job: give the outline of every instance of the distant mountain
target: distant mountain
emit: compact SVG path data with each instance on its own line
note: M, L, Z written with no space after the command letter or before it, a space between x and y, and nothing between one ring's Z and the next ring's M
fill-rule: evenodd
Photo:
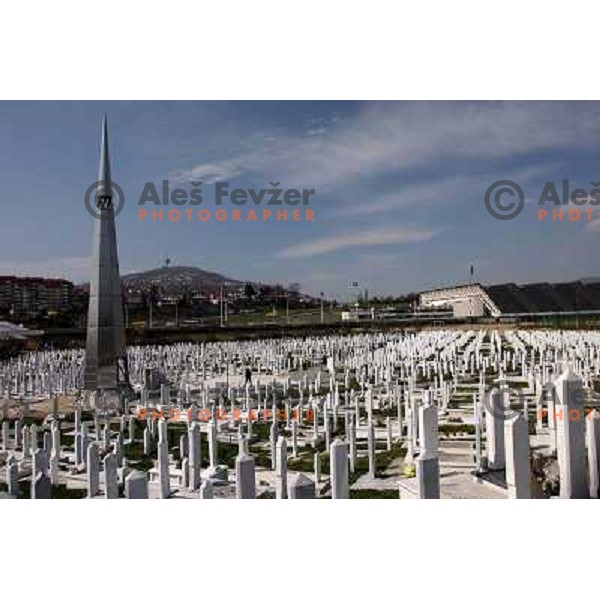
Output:
M204 270L197 267L187 266L168 266L136 273L127 274L122 276L122 280L127 283L131 282L152 280L158 282L177 281L222 283L220 282L238 282L234 280L218 273Z
M232 285L239 285L241 282L227 277L218 273L204 270L196 267L186 266L169 266L136 273L127 274L122 276L123 286L131 292L140 291L148 291L153 287L167 294L191 291L214 291L222 284L227 286Z
M191 266L165 266L160 268L134 273L125 274L121 276L124 290L131 296L155 292L163 296L180 296L184 294L200 292L204 294L213 294L218 293L221 285L230 291L243 291L246 282L233 279L218 273ZM256 282L250 282L256 290L261 289L264 293L274 295L281 294L286 287L276 283L272 284ZM288 288L291 294L299 295L299 284L291 284ZM89 282L77 287L87 292L89 288Z

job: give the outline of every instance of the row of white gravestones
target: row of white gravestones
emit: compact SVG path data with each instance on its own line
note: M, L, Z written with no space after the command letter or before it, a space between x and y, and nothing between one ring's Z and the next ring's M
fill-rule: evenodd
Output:
M464 339L456 334L438 333L432 334L421 334L405 340L391 336L370 336L358 337L358 343L354 341L346 342L336 339L334 344L339 346L336 361L340 360L354 369L365 366L366 359L380 366L372 370L377 380L379 372L386 369L392 357L395 362L399 362L403 371L410 367L403 363L416 351L420 359L437 351L442 370L447 374L449 361L459 361L454 348L467 341L471 350L470 354L465 353L465 363L469 366L473 365L490 364L493 368L499 359L506 368L507 352L502 350L499 336L493 335L492 351L494 350L493 361L479 357L480 335L475 336L475 345L468 337ZM189 346L168 350L163 367L168 372L174 369L179 373L187 374L201 367L205 371L207 362L222 363L219 345L200 349ZM261 359L253 360L252 355L270 354L275 345L272 340L263 343L247 344L238 344L234 347L244 355L243 363L247 358L256 363ZM320 347L330 355L331 343L317 338L309 342L305 347L315 346L311 349L297 348L290 342L288 350L298 351L313 361ZM153 362L152 353L156 353L156 349L150 348L145 350L131 349L131 369L133 374L145 370L137 367L148 361ZM359 343L379 338L385 346L370 356L360 349ZM424 374L439 373L440 368L426 363L418 366L418 372ZM539 335L533 339L537 346L543 349L543 344L554 343L552 336L546 336L545 341L536 342ZM592 349L590 357L597 357L597 339L584 347ZM568 347L568 339L565 335L565 340L559 342L563 351ZM177 368L178 361L183 366L191 363L192 368ZM445 346L452 349L448 351L438 351ZM456 365L463 373L465 365ZM281 365L281 361L277 358L275 362ZM515 352L512 356L515 363ZM286 350L281 348L275 352ZM39 364L34 367L39 370ZM519 356L524 357L522 351Z
M560 479L560 498L580 498L597 497L600 478L600 424L597 413L586 414L584 407L584 395L582 379L569 366L552 384L554 395L548 410L552 413L552 423L555 428L557 454ZM506 469L506 479L509 498L531 498L530 452L527 414L521 413L515 416L507 412L508 390L502 387L498 393L487 397L486 434L489 466L493 469Z
M331 447L332 458L331 475L333 489L332 498L348 498L348 452L346 444L337 439ZM117 449L120 443L115 439L115 450L105 457L104 462L105 497L110 499L118 497L118 462ZM242 497L255 497L254 459L248 455L242 460L238 461L239 473L238 494ZM277 486L277 497L282 498L288 497L287 482L287 440L282 435L277 442L277 458L276 462ZM99 486L99 463L97 443L91 442L86 449L86 460L88 484L88 496L93 497L98 494ZM289 494L290 498L314 497L314 484L307 484L305 477L296 477L293 481L293 490ZM197 424L193 424L189 438L191 446L197 445L194 440L199 439ZM166 445L166 423L159 425L159 434ZM168 453L166 461L159 455L159 460L166 464L168 473ZM44 480L37 486L37 490L43 490ZM192 448L190 452L191 456L196 457L196 451ZM39 450L35 456L40 456L43 451ZM85 423L81 426L85 433ZM199 455L196 464L200 464ZM159 471L163 471L159 462ZM60 442L55 446L60 449ZM197 443L198 451L201 446Z
M109 499L117 499L119 495L119 467L118 438L113 449L103 458L104 498ZM93 498L98 495L100 488L100 466L99 447L97 442L92 442L87 446L86 457L86 473L88 498ZM134 471L128 472L128 469L123 469L125 492L125 498L148 498L148 489L147 476L144 472Z
M298 474L292 478L288 488L287 457L287 439L281 435L276 441L276 499L307 499L315 497L315 483L303 474ZM238 456L235 463L236 481L236 498L241 499L252 499L256 497L256 486L255 463L254 458L243 450ZM338 456L337 461L332 461L338 468L332 467L332 482L335 477L340 492L332 495L331 497L348 498L348 455L346 450L345 458ZM200 498L213 498L212 486L208 487L211 482L207 479L202 485L200 491ZM338 440L332 444L332 454L339 445L347 446L342 442ZM345 470L341 464L345 459ZM314 456L319 457L318 453Z
M491 461L493 465L494 464L502 464L502 454L498 448L498 451L493 453L498 455L499 459L498 461ZM502 432L495 436L497 438L498 442L498 447L504 440L505 436L503 430ZM494 431L496 428L497 423L494 423L494 427L491 428L490 431ZM488 448L489 450L492 445L494 444L490 444ZM274 465L276 468L276 462L274 459ZM504 424L502 424L502 431L504 428Z
M180 437L180 450L182 458L182 470L186 470L182 475L182 486L190 489L190 491L195 491L201 488L201 439L199 423L191 423L188 430L188 434ZM157 455L157 461L161 498L168 498L171 494L167 429L167 421L159 421L159 437ZM224 476L218 468L218 456L217 425L216 421L212 420L207 424L207 433L209 449L209 470L206 476L208 480L214 476ZM212 497L212 491L206 492Z
M292 478L288 491L287 457L287 439L283 436L279 436L275 444L276 458L275 463L276 485L276 498L305 499L315 497L315 483L302 474ZM236 497L240 499L251 499L256 497L255 466L254 458L244 451L239 454L236 460Z
M281 344L273 340L258 342L232 344L231 349L239 358L235 363L234 372L241 373L248 361L258 367L261 371L266 362L281 370L289 364L286 357L290 353L305 357L309 364L318 364L320 355L329 356L329 371L333 375L331 364L342 364L346 374L349 368L358 372L360 379L368 373L374 378L376 385L389 380L392 375L391 365L399 363L404 371L409 367L405 364L416 351L423 358L438 351L444 373L448 371L447 359L440 350L447 346L468 341L472 333L466 336L451 332L412 335L408 338L398 334L353 336L352 339L334 338L312 338L302 344L292 341ZM222 344L195 346L190 344L158 350L163 356L158 358L157 347L129 349L130 369L133 379L140 383L149 364L158 363L159 371L166 375L176 374L174 386L188 389L188 383L183 384L179 379L191 378L192 384L195 373L197 384L206 378L207 367L223 372ZM81 364L82 353L61 356L58 362L64 364ZM332 402L337 403L336 384L332 376L325 383L333 394ZM26 368L30 372L39 372L39 363L29 361ZM366 350L373 340L380 342L380 347L373 352ZM432 371L432 365L426 364L419 369L423 373ZM282 358L263 358L278 353ZM46 354L37 352L36 357L43 359Z

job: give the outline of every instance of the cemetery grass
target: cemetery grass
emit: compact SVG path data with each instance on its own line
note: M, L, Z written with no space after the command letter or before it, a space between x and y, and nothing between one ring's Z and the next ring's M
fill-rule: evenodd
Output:
M51 485L51 487L51 499L81 499L86 497L87 493L85 489L80 489L68 488L66 484ZM31 482L27 480L20 480L18 483L18 494L17 499L31 499ZM8 491L8 487L6 483L0 483L0 491L6 492Z
M399 444L397 443L392 445L391 451L381 450L376 453L376 476L379 478L386 478L390 476L386 472L392 462L405 456L406 450ZM303 472L314 472L314 449L305 447L305 449L298 458L288 458L288 469ZM357 481L359 477L369 472L368 455L359 455L356 460L354 473L349 473L349 484L351 485ZM321 472L325 474L329 473L330 469L329 453L320 452L321 462ZM399 469L397 475L401 475Z
M350 499L389 499L398 500L399 496L398 490L391 489L381 490L357 489L350 489Z

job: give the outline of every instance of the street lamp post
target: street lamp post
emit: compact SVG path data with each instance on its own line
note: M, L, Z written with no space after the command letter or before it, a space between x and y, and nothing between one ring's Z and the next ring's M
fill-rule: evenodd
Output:
M229 357L227 352L226 355L226 387L228 393L229 387Z
M324 322L324 311L323 296L324 296L323 292L320 292L320 321L322 325Z
M351 310L354 310L356 315L358 314L359 302L360 291L359 284L356 280L350 283L350 288L356 292L356 298L351 291L350 297L351 295Z
M220 289L220 303L219 301L220 307L220 326L223 327L224 325L224 315L223 294L223 285L221 282Z

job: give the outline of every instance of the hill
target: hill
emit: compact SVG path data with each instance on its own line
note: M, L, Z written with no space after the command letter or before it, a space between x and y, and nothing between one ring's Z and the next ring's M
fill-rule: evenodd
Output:
M190 266L169 266L136 273L127 274L122 276L124 287L131 292L144 292L154 288L166 294L173 294L192 291L200 291L207 292L217 290L221 285L228 286L240 285L240 282L217 273Z

